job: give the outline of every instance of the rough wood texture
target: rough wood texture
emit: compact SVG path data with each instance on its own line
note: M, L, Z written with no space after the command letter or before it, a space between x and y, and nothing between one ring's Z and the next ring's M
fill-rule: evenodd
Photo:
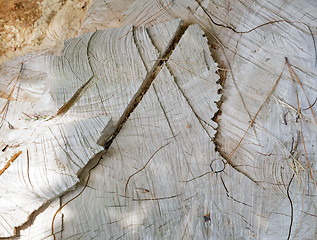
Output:
M205 191L200 192L200 188L210 191L211 183L208 178L202 184L194 181L185 182L196 176L208 171L210 160L221 157L214 151L215 147L205 126L196 115L195 110L199 110L198 106L187 100L188 96L184 92L189 87L184 84L194 77L186 72L178 80L165 66L154 81L153 84L114 141L100 164L92 173L93 177L89 183L89 188L73 202L64 208L65 213L63 237L67 238L75 232L81 237L88 239L96 237L101 238L111 236L115 238L122 236L127 239L144 237L173 238L180 239L182 235L204 237L204 229L197 227L203 222L203 218L197 218L196 215L204 215L210 208L209 203L205 201ZM206 39L202 37L202 32L196 24L188 28L171 56L172 61L182 64L189 68L191 62L183 61L190 56L195 57L203 61L202 53L205 49L208 58L212 62ZM211 118L218 108L212 104L219 99L216 70L214 63L208 71L207 66L198 63L191 74L201 74L202 69L209 83L199 80L205 90L200 95L209 94L210 110ZM140 53L147 69L152 68L153 60L159 56L144 28L135 30L135 41L139 47ZM167 45L177 28L178 22L157 26L156 30ZM193 51L182 51L182 45L191 44ZM98 223L89 221L98 214ZM84 199L90 202L89 209L85 208ZM175 29L165 35L163 29ZM194 221L191 225L186 227L190 221ZM179 58L181 52L184 58ZM151 138L151 145L147 143ZM83 225L82 221L88 223ZM64 203L69 199L65 198Z
M258 184L257 188L266 189L276 197L263 197L262 210L259 214L268 224L261 223L261 230L254 231L254 220L250 221L251 230L257 234L253 237L261 239L266 237L285 238L294 237L300 239L305 238L310 239L316 237L315 230L316 203L315 199L316 191L316 166L315 162L316 150L316 118L313 113L316 109L315 101L317 96L316 89L316 42L315 37L317 24L306 11L308 9L316 11L316 5L309 1L302 2L298 1L291 2L258 3L249 1L245 2L234 1L229 4L222 1L215 2L203 1L199 7L191 8L191 12L210 37L210 43L219 49L213 53L220 61L224 60L227 71L227 77L223 90L223 103L221 107L222 114L218 119L219 125L216 138L220 151L235 169L241 172ZM160 5L155 1L148 1L146 5L153 6L152 12L161 12L155 21L165 21L174 17L188 18L188 12L180 13L176 10L171 8L176 7L177 3L168 7L170 1L162 1ZM145 18L139 17L143 12L133 8L134 19L128 19L129 22L141 23ZM292 72L294 83L285 62L285 57L287 57L299 81ZM284 67L284 72L272 95L267 99L268 95L282 72ZM270 220L272 212L276 214L286 214L286 218L279 216ZM258 115L245 137L243 137L253 118ZM248 212L242 215L245 219L253 214ZM181 2L189 7L192 2ZM135 6L142 3L138 0ZM237 181L232 178L232 183ZM276 21L267 24L268 21ZM256 194L252 193L253 199ZM257 114L261 106L261 111ZM242 138L243 142L239 144Z
M48 239L52 238L51 235L51 228L50 224L52 217L59 208L60 206L60 199L58 198L49 203L40 208L36 213L31 215L28 223L18 228L19 234L20 239L32 240L37 239ZM62 236L61 234L63 229L63 216L64 215L60 214L56 217L54 227L55 225L56 238L61 240Z
M316 189L316 103L317 94L316 73L316 33L317 23L312 13L317 11L314 1L283 1L259 3L252 1L173 1L137 0L129 6L125 21L126 27L93 32L65 42L63 56L39 56L25 62L15 91L11 94L6 86L14 75L19 73L20 67L7 70L22 59L17 59L2 67L1 95L3 104L11 100L0 134L2 151L0 157L2 173L0 177L1 185L0 224L5 227L0 236L12 236L14 228L27 221L28 216L45 202L69 190L78 182L76 189L60 197L60 204L65 204L83 189L90 171L90 179L83 193L66 205L57 215L54 226L57 239L291 239L316 239L317 226ZM19 239L53 238L49 231L58 202L56 198L53 204L35 212L36 218L18 229ZM139 99L118 133L108 145L98 165L89 171L97 160L96 154L104 149L95 143L103 143L113 128L109 120L115 124L130 107L132 98ZM149 89L141 88L149 73L159 60L165 62ZM181 26L183 29L168 59L159 59ZM68 167L62 171L58 166L59 161ZM99 12L96 19L102 20Z
M26 127L21 124L13 124L16 128L9 131L3 131L1 147L5 151L1 151L1 163L2 167L1 178L1 187L0 191L1 195L0 203L1 219L0 221L2 237L14 234L14 227L18 227L26 221L31 213L36 210L44 203L60 195L74 186L79 180L77 177L80 171L93 156L103 149L96 144L97 139L104 127L109 122L109 117L97 117L94 118L62 124L57 124L53 122L49 124L42 123L38 120L36 128Z

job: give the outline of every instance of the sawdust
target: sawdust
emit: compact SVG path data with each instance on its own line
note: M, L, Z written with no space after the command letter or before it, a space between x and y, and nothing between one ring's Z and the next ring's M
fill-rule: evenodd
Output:
M13 52L19 49L25 45L25 44L29 44L29 39L27 36L31 35L34 27L35 22L41 17L42 12L40 8L40 4L36 1L11 0L7 1L5 0L0 0L0 5L0 56L5 55L9 52Z
M25 54L34 51L39 51L48 48L57 51L62 48L64 39L69 38L76 37L80 28L88 7L89 5L89 0L27 0L0 0L0 61L2 62L13 57Z

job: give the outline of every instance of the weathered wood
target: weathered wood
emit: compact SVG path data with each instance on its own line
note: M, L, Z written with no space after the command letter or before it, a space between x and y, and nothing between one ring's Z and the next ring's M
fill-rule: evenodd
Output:
M312 111L316 112L316 105L310 108L316 97L316 43L315 36L317 23L306 13L307 9L316 9L316 5L308 1L303 2L297 1L292 2L256 3L249 1L245 3L238 1L227 3L221 1L215 2L203 1L200 7L192 9L192 13L210 37L210 43L219 48L214 53L220 63L222 59L228 71L227 77L223 90L223 103L221 107L222 114L218 119L219 125L216 138L220 151L235 168L243 173L262 187L277 195L271 203L267 202L266 213L262 213L264 219L269 219L270 208L276 208L274 201L281 203L275 212L283 212L288 205L288 217L284 221L284 225L276 225L277 221L283 223L283 216L273 220L269 223L267 232L259 232L258 238L268 237L278 233L275 237L283 237L314 238L314 231L308 231L316 215L315 200L316 185L315 180L316 174L315 159L316 151L314 145L316 141L316 121ZM161 13L155 21L165 21L174 17L188 18L187 13L180 13L171 6L164 8L169 2L157 6L154 1L146 3L153 6L152 11ZM285 56L289 59L300 82L298 82L293 74L294 83L285 64ZM262 104L264 105L254 123L244 138L245 132ZM281 79L266 103L265 100L283 70L285 68ZM134 17L128 20L137 24L147 18ZM141 11L134 7L131 11L136 16L141 16ZM299 119L298 108L301 109L301 119ZM299 97L298 104L295 88ZM142 2L137 0L136 6ZM184 5L190 4L183 1ZM232 183L237 182L232 178ZM306 97L300 84L306 93ZM297 205L294 201L299 201Z
M180 239L184 234L188 237L193 234L200 239L206 234L204 228L198 227L203 221L203 216L211 209L204 192L200 188L210 191L212 177L206 178L203 182L187 181L209 170L210 161L221 157L214 151L215 147L205 126L197 117L195 111L197 105L192 106L181 88L177 83L176 79L165 66L155 80L153 84L114 140L103 160L97 168L93 170L89 186L79 197L65 207L64 238L70 236L75 232L81 237L89 239L96 237L112 237L117 238L121 236L128 239L144 237L171 238ZM210 84L203 85L205 90L201 95L209 93L211 103L220 99L217 93L218 88L216 83L218 79L215 74L215 63L209 71L207 66L198 62L196 67L191 66L191 62L183 61L180 52L186 56L201 57L204 49L210 59L210 54L206 39L203 38L198 26L188 27L171 56L172 60L183 65L187 68L192 67L192 74L184 73L182 80L186 82L203 69L209 78ZM135 39L146 68L151 69L155 59L160 55L152 44L151 35L147 35L146 30L142 28L135 31ZM177 22L157 26L157 36L166 40L166 47L174 32L163 31L163 29L172 29L177 30ZM191 51L185 51L180 47L193 42ZM211 117L217 110L217 106L210 111ZM89 208L85 207L84 201L90 201ZM98 222L91 221L98 214ZM151 138L151 145L147 144ZM142 171L135 173L144 167ZM69 199L65 197L64 202Z
M20 125L14 124L15 128L8 131L3 135L2 146L6 146L5 150L1 152L2 165L10 162L10 165L5 165L1 174L1 187L0 191L1 195L0 203L1 215L1 235L2 237L14 234L14 228L26 222L30 214L46 202L67 191L75 185L79 180L77 177L80 171L93 156L103 149L95 143L100 133L109 120L109 117L96 117L79 121L74 121L64 124L50 124L44 120L37 120L36 128L26 127L21 124Z
M259 3L252 1L145 1L137 0L129 7L124 24L129 25L124 28L93 32L65 42L63 56L41 57L25 62L19 85L13 93L6 119L0 132L2 152L0 161L3 172L0 178L1 187L0 210L5 229L1 236L11 236L14 228L27 221L27 217L43 203L69 190L79 181L78 175L91 158L103 149L95 143L106 126L99 143L113 130L109 122L117 123L140 87L179 27L180 17L185 24L199 23L187 28L161 70L142 99L124 123L98 165L90 173L90 179L83 193L64 207L57 215L54 230L57 239L109 239L113 238L188 239L316 239L316 140L316 57L316 21L311 13L317 10L313 1L283 1ZM27 230L20 230L21 239L29 239L38 234L39 238L52 237L48 234L53 216L51 208L44 209ZM17 67L3 73L0 97L7 99L11 92L5 88L11 77L21 70ZM82 174L77 189L61 196L61 204L65 203L81 191L87 178L88 166ZM67 168L68 173L58 170L50 174L45 158L56 169L58 158ZM32 182L38 188L32 188L23 182L28 165ZM49 148L58 153L57 157L47 154ZM41 174L51 180L47 181L39 180ZM78 127L89 140L84 141ZM29 158L24 154L29 151L34 152ZM72 142L71 150L67 147L67 141ZM23 203L18 196L26 196ZM9 205L7 199L16 198ZM96 19L102 20L102 16L98 13ZM25 159L29 159L31 164L27 165ZM67 155L62 149L70 150Z
M49 223L51 222L53 216L60 206L60 199L58 198L50 202L51 203L45 205L38 210L35 215L31 215L28 223L19 228L18 229L19 235L17 238L29 240L40 239L51 239L51 227ZM61 214L56 217L54 225L57 239L63 239L62 233L63 229L63 215Z

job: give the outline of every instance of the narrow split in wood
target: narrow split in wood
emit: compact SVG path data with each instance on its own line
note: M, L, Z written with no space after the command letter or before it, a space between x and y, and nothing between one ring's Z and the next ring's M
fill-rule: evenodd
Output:
M173 51L176 47L182 36L185 32L188 26L184 25L180 25L174 36L171 40L167 46L165 50L159 57L151 69L146 76L144 80L138 90L133 97L122 115L119 120L110 136L103 141L99 140L98 143L102 143L106 149L110 146L115 137L116 137L131 114L135 109L138 105L150 87L152 83L163 67L164 65L169 59Z
M9 166L21 155L22 151L19 151L13 155L9 161L8 160L6 164L0 171L0 177L6 170L6 168L7 170ZM2 151L4 151L3 149Z

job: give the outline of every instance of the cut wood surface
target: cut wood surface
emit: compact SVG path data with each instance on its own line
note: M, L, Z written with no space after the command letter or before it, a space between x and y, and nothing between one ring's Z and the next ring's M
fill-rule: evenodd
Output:
M13 59L1 65L0 102L3 107L1 114L0 145L0 237L20 239L269 239L317 239L316 176L316 161L317 123L316 118L317 78L317 22L314 15L317 5L312 1L283 1L259 3L252 1L232 1L136 0L130 5L120 28L93 31L107 21L101 10L112 6L98 0L93 3L83 24L82 32L91 32L65 41L62 56L38 52Z

